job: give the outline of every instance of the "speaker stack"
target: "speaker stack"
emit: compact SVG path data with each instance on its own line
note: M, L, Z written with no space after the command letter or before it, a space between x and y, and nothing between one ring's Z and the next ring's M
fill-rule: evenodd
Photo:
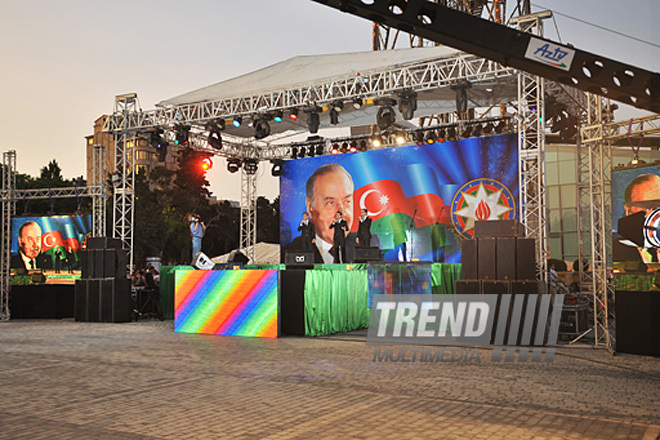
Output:
M475 221L474 235L473 239L464 240L462 244L462 279L455 282L455 294L540 294L540 285L536 277L535 242L533 238L524 238L524 226L516 220L499 220L495 221Z
M81 252L82 273L81 279L76 281L74 315L75 321L92 322L130 322L133 306L131 295L130 281L126 275L127 254L121 247L121 240L105 237L89 237L87 241L87 248Z

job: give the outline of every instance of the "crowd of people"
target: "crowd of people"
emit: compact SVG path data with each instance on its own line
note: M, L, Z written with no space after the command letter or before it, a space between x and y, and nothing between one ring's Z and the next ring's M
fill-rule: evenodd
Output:
M152 266L148 266L150 267L135 270L132 275L131 280L132 287L158 288L160 284L160 273Z

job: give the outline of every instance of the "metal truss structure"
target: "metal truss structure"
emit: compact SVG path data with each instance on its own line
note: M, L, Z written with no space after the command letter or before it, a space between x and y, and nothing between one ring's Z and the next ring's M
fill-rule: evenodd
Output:
M11 196L16 186L16 152L13 150L3 153L2 174L2 233L0 251L0 321L10 319L10 313L9 302L10 280L11 220L15 211L15 201Z
M545 178L545 103L544 82L543 78L520 71L518 75L518 104L517 109L518 127L519 180L521 221L525 225L526 235L535 239L536 249L536 260L538 264L538 278L546 283L547 279L548 239L547 216L547 204ZM518 24L521 31L533 33L542 36L543 32L543 23L539 17L532 16L528 19L521 18Z
M0 193L2 205L2 230L0 260L0 286L1 290L0 301L0 320L10 319L9 295L10 289L11 227L12 219L15 213L15 205L18 200L53 199L91 197L93 201L93 230L104 230L105 225L100 224L101 220L105 220L104 212L105 210L106 186L102 184L79 187L28 189L16 189L16 151L3 152L2 181L2 188ZM99 172L97 168L98 162L94 161L94 171L95 176Z
M103 171L106 158L105 153L105 148L101 145L93 145L93 173L91 186L99 188L99 194L93 196L92 202L93 210L92 236L97 237L106 236L106 195L105 177Z
M257 197L256 192L256 174L247 172L245 166L241 170L241 201L240 224L241 224L239 241L241 249L252 262L256 262L256 232L257 220L256 201Z

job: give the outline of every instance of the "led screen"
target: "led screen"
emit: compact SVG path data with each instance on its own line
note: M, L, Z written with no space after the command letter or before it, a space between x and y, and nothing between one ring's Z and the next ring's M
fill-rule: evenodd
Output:
M229 270L225 271L177 270L175 276L175 332L255 337L278 338L278 270Z
M316 262L332 263L331 251L334 244L334 231L330 227L337 211L342 211L350 232L346 237L347 261L351 262L355 249L361 208L366 209L372 221L370 246L380 248L385 261L409 261L460 262L460 239L472 237L475 220L518 219L518 183L517 138L513 135L497 135L449 142L399 147L362 152L291 160L285 163L280 181L281 244L284 251L301 249L306 243L298 230L304 212L309 212L315 233L314 251Z
M17 217L12 219L12 228L10 265L12 276L12 283L17 284L44 283L49 284L73 284L80 275L81 268L80 253L85 243L86 238L91 235L91 215L63 216Z

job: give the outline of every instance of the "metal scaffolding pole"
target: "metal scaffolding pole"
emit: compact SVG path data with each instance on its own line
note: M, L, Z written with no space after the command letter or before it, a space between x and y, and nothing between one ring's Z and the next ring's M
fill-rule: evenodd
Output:
M105 148L101 145L93 145L93 172L91 186L100 186L101 190L99 195L93 197L92 204L92 212L93 216L92 233L94 237L106 236L106 197L107 199L106 186L104 180Z
M132 272L133 264L133 237L134 215L134 188L135 166L134 148L136 140L134 130L129 130L130 120L138 111L139 107L136 94L130 94L120 95L115 98L114 119L119 122L112 131L115 137L115 171L112 177L113 187L113 237L122 239L123 249L127 251L128 259L128 268Z
M13 191L16 186L16 152L13 150L3 153L2 182L2 238L0 254L0 320L8 320L10 317L9 301L10 279L11 222L15 211L15 202L13 199Z
M240 249L253 263L256 262L256 224L257 220L256 215L256 173L249 174L244 167L241 170L241 206L240 219L241 223L240 234Z
M548 251L547 236L547 207L545 179L544 88L544 80L540 77L520 71L518 75L518 99L517 112L518 128L519 180L521 221L525 226L526 236L535 239L536 247L536 259L538 263L538 276L541 281L547 281L547 267ZM518 25L521 31L533 33L541 36L543 32L542 22L539 16L519 17Z

